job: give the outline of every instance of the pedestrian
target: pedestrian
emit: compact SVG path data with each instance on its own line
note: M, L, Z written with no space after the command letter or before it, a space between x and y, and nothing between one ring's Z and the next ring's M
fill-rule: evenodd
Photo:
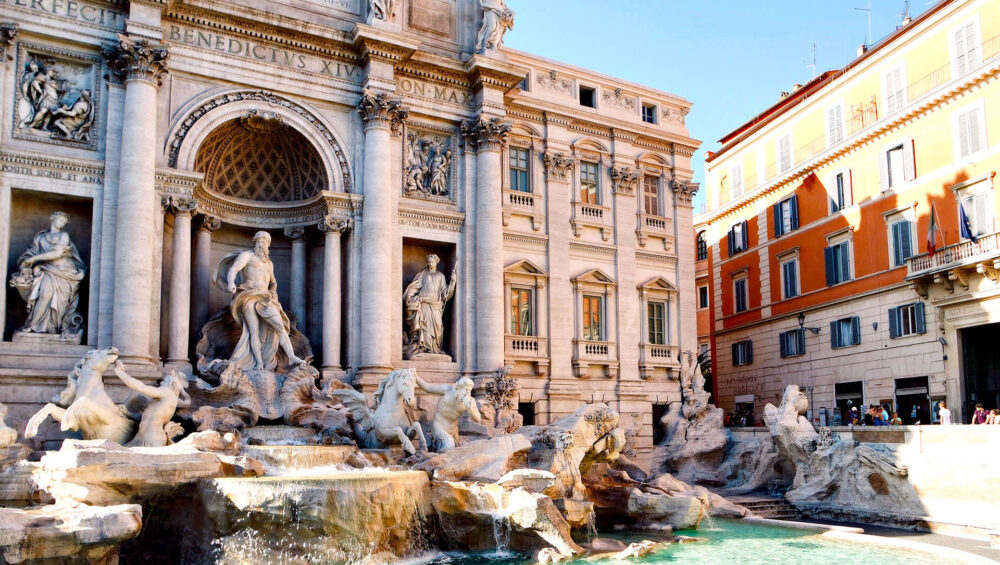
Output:
M893 411L890 423L891 427L892 426L902 425L902 420L895 411L894 413Z
M863 418L863 424L866 426L870 426L874 425L873 410L874 406L869 406L868 410L865 411Z
M884 422L882 415L882 410L878 407L872 406L869 411L871 415L872 421L872 425L877 426L882 426Z
M976 425L985 424L990 413L985 409L981 403L977 403L972 418L972 424Z
M888 409L886 405L881 405L881 418L884 425L889 425L889 413Z
M938 413L940 425L951 425L953 424L951 411L946 407L945 401L940 401L938 404Z
M986 423L996 425L1000 425L1000 409L992 409Z
M859 424L859 414L857 406L852 406L850 410L849 421L849 426L855 426Z

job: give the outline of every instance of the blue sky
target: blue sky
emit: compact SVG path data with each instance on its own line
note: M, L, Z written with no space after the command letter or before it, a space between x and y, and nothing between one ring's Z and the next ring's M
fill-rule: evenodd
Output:
M683 96L694 104L687 122L691 136L704 142L692 162L696 181L703 181L703 151L718 149L718 139L778 100L780 92L812 79L812 49L815 42L817 72L842 67L856 56L857 47L865 42L869 23L864 8L868 0L616 0L507 0L508 6L516 12L515 28L504 36L505 45ZM904 0L871 0L871 29L875 41L892 32L902 19ZM928 9L934 2L915 0L909 3L912 17ZM696 201L696 212L704 205L703 190Z

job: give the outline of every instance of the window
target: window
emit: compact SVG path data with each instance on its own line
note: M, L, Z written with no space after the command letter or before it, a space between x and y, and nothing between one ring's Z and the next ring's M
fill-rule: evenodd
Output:
M643 122L652 124L656 124L656 112L657 106L650 104L642 104L642 118Z
M786 134L778 139L777 143L778 163L778 172L783 173L791 169L793 164L792 161L792 138L791 134Z
M531 289L519 288L512 288L510 304L511 310L511 326L510 331L512 335L529 336L534 335L533 320L533 292Z
M525 75L520 83L519 82L518 88L523 91L530 91L530 73Z
M643 177L643 187L644 209L645 213L651 215L660 215L659 202L659 181L658 177L648 175Z
M528 149L511 146L509 150L510 189L516 191L527 192L531 192L528 163L529 163L529 153Z
M980 102L960 111L955 113L953 126L955 142L955 154L956 160L965 159L986 149L986 130L984 116L984 107L981 100Z
M603 296L583 295L583 336L585 340L596 341L603 341Z
M701 309L708 308L709 304L709 291L708 286L698 286L698 308Z
M904 218L893 221L889 224L891 247L891 251L892 267L898 267L906 265L906 260L914 254L913 251L915 247L913 240L913 223L909 220Z
M831 213L835 213L853 205L853 199L851 181L851 172L848 170L835 173L831 180L829 189L830 197L830 209Z
M827 110L827 145L830 147L843 141L844 137L844 111L842 103L832 107Z
M774 214L774 235L777 237L796 229L799 227L798 218L797 196L793 196L781 201L773 206Z
M890 335L893 339L910 335L921 334L925 333L925 320L924 305L921 301L889 309Z
M753 360L753 342L749 340L737 342L732 344L732 350L733 366L740 366L752 364Z
M664 345L667 343L666 338L666 314L667 310L665 302L653 302L651 301L647 303L648 333L648 343L656 345Z
M886 115L890 115L902 109L906 102L906 85L904 68L901 64L883 73L882 78L885 111Z
M879 153L880 186L882 191L900 188L904 183L912 180L916 177L914 153L914 142L910 139L896 143Z
M596 91L593 87L579 86L579 99L580 105L593 108L596 108Z
M960 196L960 204L969 222L969 227L971 231L977 238L992 232L994 221L992 191L986 183L980 183L985 189L963 191Z
M747 278L745 274L739 276L734 278L733 281L734 308L735 313L740 313L745 311L748 309L747 286Z
M730 169L732 199L740 196L744 193L743 174L742 165L736 165Z
M839 241L831 242L825 249L825 258L826 278L827 286L831 286L845 282L851 279L851 270L850 239L844 239Z
M784 358L802 355L805 353L805 330L801 328L779 333L779 344L780 356Z
M706 260L708 256L707 246L707 242L705 236L705 232L703 231L698 234L696 243L697 249L697 260L699 261Z
M978 31L979 21L975 19L965 23L951 31L951 49L953 76L957 78L963 76L980 65L981 59L979 35Z
M598 185L598 166L596 163L582 162L580 169L580 202L588 204L600 204Z
M798 264L798 258L797 255L781 262L781 275L782 295L785 300L799 295Z
M708 343L701 343L699 346L699 353L700 355L704 355L709 352L710 346Z
M530 426L535 424L535 402L518 402L518 412L522 417L522 426Z
M732 226L728 236L729 256L733 256L737 253L744 251L748 248L748 235L747 222L744 221Z
M860 319L857 315L852 317L845 318L831 322L831 344L832 348L841 348L860 344Z

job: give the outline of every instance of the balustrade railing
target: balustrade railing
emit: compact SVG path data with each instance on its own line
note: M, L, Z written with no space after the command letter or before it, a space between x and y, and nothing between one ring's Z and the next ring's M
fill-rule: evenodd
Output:
M1000 256L1000 233L992 233L981 237L975 242L968 240L947 246L939 250L932 256L928 253L910 257L907 261L908 276L925 275L976 262L978 260L990 259Z

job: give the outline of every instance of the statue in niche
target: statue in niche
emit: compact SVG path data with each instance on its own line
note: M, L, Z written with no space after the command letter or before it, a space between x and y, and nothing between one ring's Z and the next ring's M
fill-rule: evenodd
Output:
M468 412L471 420L476 423L480 423L482 419L476 402L471 393L475 383L467 377L463 377L453 384L431 384L416 376L416 382L419 387L430 394L440 395L427 443L432 451L443 452L451 449L460 444L458 422L462 415Z
M44 63L33 57L26 65L20 79L19 88L21 95L17 110L17 120L18 128L27 128L45 132L55 138L62 138L75 141L89 141L94 117L94 110L91 90L73 88L67 81L60 78L55 66L55 60L49 60Z
M477 38L476 53L484 53L489 50L497 50L502 44L503 36L508 29L513 29L515 13L508 8L503 0L479 0L484 13L483 18L483 23Z
M86 273L85 265L69 236L63 229L69 222L69 216L60 210L50 214L51 227L36 234L31 245L18 259L18 272L11 277L10 286L16 288L27 304L28 320L15 336L27 334L62 334L63 338L79 340L82 334L82 316L77 313L79 301L79 286Z
M406 310L406 318L409 330L404 349L404 353L407 359L412 359L421 354L444 354L441 348L444 336L443 313L446 304L454 295L457 279L456 269L453 269L450 282L446 280L445 275L436 270L441 259L435 254L428 254L427 259L427 267L421 270L407 287L404 293L404 302Z
M449 175L452 153L445 140L428 136L421 136L415 132L407 135L407 161L405 169L405 193L410 194L419 194L445 197L449 196Z
M241 250L228 254L218 263L214 284L234 295L228 311L242 330L238 342L228 359L229 363L242 369L274 371L279 365L291 367L304 363L295 353L290 336L291 324L278 300L273 265L269 257L270 236L267 232L259 231L253 237L254 249Z
M396 0L369 0L369 10L366 24L371 25L374 20L380 20L388 22L393 20L395 13Z

